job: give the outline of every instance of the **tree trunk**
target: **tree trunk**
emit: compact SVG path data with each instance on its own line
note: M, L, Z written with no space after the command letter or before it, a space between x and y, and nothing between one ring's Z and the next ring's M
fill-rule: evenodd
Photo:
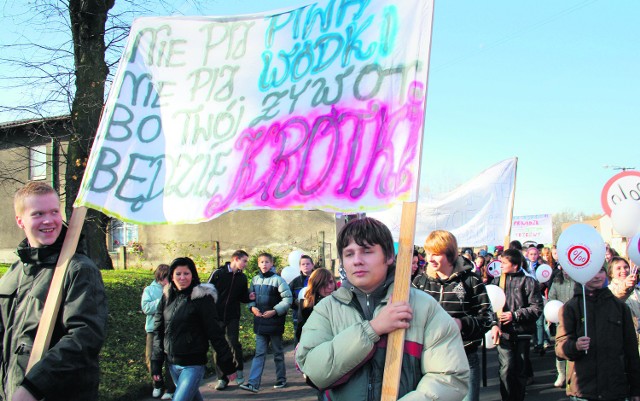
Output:
M70 20L74 46L75 80L76 89L71 111L72 131L68 147L65 187L67 219L71 216L73 203L76 199L101 115L104 100L105 82L108 72L108 68L105 62L105 53L106 49L104 41L105 27L108 11L113 7L115 0L70 0L69 5ZM113 265L106 248L106 228L110 218L99 212L89 208L83 230L88 256L102 269L112 269Z

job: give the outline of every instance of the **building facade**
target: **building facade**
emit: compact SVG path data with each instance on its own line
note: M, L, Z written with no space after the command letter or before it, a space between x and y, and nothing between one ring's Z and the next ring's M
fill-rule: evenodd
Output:
M302 249L331 269L337 258L335 247L336 233L348 218L321 211L291 211L257 210L229 212L209 222L191 225L137 226L112 219L107 236L107 246L114 260L114 266L124 267L124 258L120 247L127 246L127 265L153 268L159 263L167 263L177 256L192 255L206 269L228 260L231 254L237 249L245 249L249 254L261 250L267 250L286 257L294 249ZM69 115L55 118L25 120L0 124L0 239L0 262L7 263L15 260L15 247L23 238L23 232L16 226L13 205L13 193L29 180L44 180L63 194L65 163L63 155L70 130Z

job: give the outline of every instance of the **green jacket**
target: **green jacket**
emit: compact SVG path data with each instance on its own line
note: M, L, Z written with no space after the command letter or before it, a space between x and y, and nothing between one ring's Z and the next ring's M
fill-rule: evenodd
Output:
M0 281L0 336L2 340L0 351L0 398L10 401L17 386L23 385L38 399L44 397L47 401L58 400L97 400L99 377L98 354L103 344L107 317L107 305L100 271L88 257L78 253L72 257L64 282L62 304L52 336L50 348L25 376L25 371L59 254L64 232L55 244L41 248L29 248L25 239L18 249L21 260L13 264Z
M330 400L380 400L386 353L386 336L380 337L373 330L369 322L363 318L359 304L350 289L342 287L318 303L304 326L296 354L296 360L301 370L320 389L330 389ZM400 400L423 400L458 401L463 399L468 390L469 368L459 331L453 320L430 295L411 287L409 301L413 310L413 317L410 328L406 330L399 393ZM374 316L386 305L394 285L390 285L384 298L374 312Z

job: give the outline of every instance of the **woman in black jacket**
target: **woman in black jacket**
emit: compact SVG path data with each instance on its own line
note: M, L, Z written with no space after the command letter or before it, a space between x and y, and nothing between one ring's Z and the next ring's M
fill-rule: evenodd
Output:
M236 366L232 354L218 320L215 303L217 295L214 285L201 284L194 262L188 256L174 259L170 266L170 284L166 286L155 316L154 325L154 344L151 364L154 380L160 375L163 361L167 358L171 375L176 385L176 389L173 396L173 401L199 401L203 399L199 391L199 385L204 374L208 348L210 342L217 354L217 363L220 370L232 380L235 378Z

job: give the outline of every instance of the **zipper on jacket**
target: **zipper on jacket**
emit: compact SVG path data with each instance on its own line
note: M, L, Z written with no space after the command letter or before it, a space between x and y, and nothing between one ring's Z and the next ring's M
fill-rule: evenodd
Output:
M229 288L226 301L225 302L224 313L223 318L223 322L226 322L226 318L228 305L228 300L229 302L231 292L233 289L233 285L235 277L235 273L232 273L232 279Z
M442 305L443 301L444 290L444 286L440 286L440 297L439 304Z
M14 353L17 355L22 355L25 353L26 345L27 347L26 343L21 343L16 349Z

